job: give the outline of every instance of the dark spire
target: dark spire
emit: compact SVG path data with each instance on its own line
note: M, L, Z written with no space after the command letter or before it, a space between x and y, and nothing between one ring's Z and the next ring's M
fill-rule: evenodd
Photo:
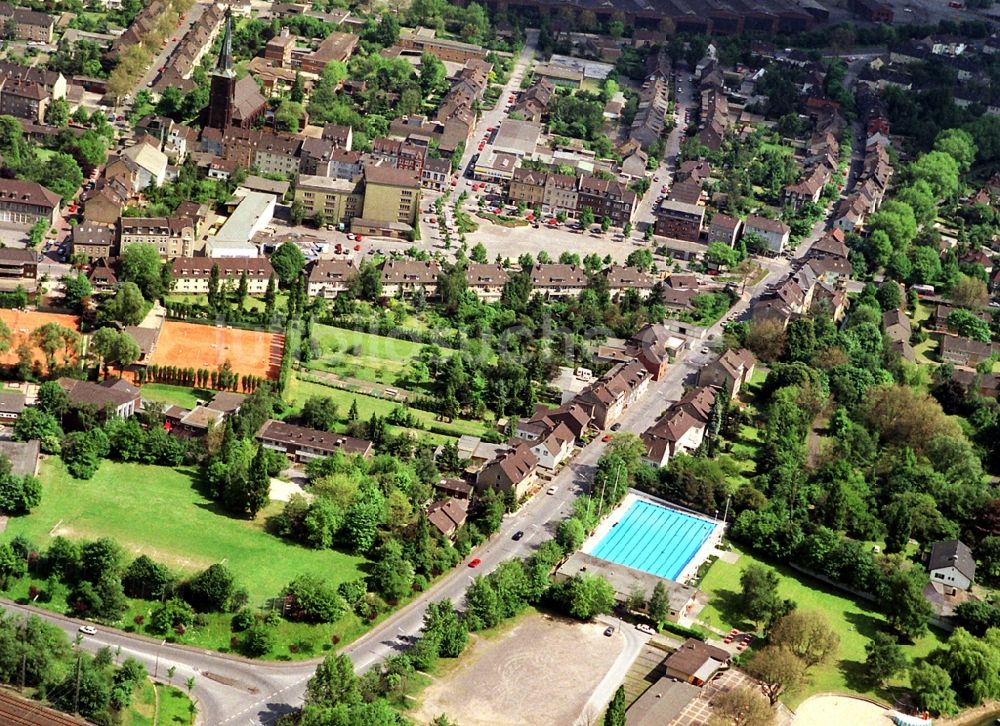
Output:
M222 44L218 61L215 69L217 73L232 74L233 70L232 45L232 25L231 14L228 7L225 14L226 22Z

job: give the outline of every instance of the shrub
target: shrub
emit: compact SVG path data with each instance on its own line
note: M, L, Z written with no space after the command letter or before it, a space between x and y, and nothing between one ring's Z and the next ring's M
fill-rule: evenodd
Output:
M272 628L264 624L256 624L248 629L242 643L242 652L249 657L261 657L270 652L274 645L275 641L275 637Z
M234 632L243 632L250 628L255 623L255 617L252 611L248 608L242 608L232 617L231 624L231 630Z

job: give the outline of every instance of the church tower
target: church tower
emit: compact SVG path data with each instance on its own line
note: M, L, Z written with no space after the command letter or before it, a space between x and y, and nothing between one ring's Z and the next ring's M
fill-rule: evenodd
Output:
M235 97L236 77L233 69L232 46L232 21L228 8L226 14L226 25L219 58L211 78L210 95L207 122L207 126L225 130L232 124Z

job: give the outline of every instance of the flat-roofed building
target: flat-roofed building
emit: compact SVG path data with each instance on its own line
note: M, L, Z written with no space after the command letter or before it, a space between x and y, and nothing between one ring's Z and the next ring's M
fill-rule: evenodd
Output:
M257 247L250 240L271 222L276 204L276 195L249 190L245 192L230 216L209 242L207 250L210 257L242 256L247 257L256 257L258 253Z
M464 63L472 59L485 59L487 51L479 45L437 38L435 29L419 27L415 29L404 29L400 32L398 44L402 48L419 53L426 52L437 57L441 61Z
M321 212L330 223L349 223L351 219L360 216L364 200L363 187L356 182L348 179L311 175L301 175L295 189L295 199L303 204L307 216L313 216Z
M419 207L421 185L420 174L413 170L396 168L385 165L369 165L364 168L364 198L361 216L367 220L403 223L412 226L415 222Z

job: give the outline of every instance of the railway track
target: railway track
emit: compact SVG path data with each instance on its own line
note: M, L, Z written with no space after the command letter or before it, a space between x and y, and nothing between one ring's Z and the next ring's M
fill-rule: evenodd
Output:
M87 722L81 718L77 718L43 706L39 703L0 690L0 723L4 726L86 726Z

